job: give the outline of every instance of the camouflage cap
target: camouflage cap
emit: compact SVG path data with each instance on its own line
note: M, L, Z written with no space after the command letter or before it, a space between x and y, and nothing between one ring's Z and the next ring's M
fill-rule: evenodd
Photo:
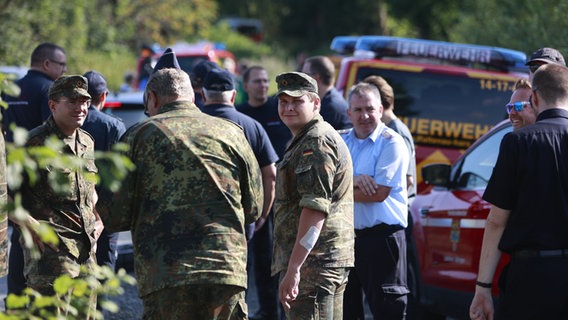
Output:
M60 96L64 96L73 99L79 98L81 97L90 99L91 97L88 92L87 78L79 75L72 75L70 76L63 76L54 81L49 90L49 99L51 100Z
M293 97L299 97L304 95L309 92L318 93L318 89L316 80L304 73L300 72L288 72L280 74L276 77L276 80L278 87L277 97L278 96L283 93Z

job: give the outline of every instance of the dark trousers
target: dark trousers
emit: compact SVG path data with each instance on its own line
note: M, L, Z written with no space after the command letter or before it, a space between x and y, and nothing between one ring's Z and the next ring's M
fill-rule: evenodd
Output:
M97 247L96 254L97 262L99 266L109 266L114 272L115 268L117 259L118 233L110 233L106 231L108 230L103 230L97 242Z
M7 281L7 293L8 295L12 293L17 295L21 295L23 290L26 288L26 281L23 273L24 267L24 261L23 250L21 246L19 241L20 235L19 229L12 224L11 245L9 255L9 265Z
M513 319L568 319L568 257L552 257L548 258L512 258L501 274L499 281L500 295L496 319L502 320Z
M355 241L355 266L350 273L344 300L344 319L364 319L361 288L365 295L374 319L405 319L408 293L407 278L406 242L404 229L397 226L390 226L382 224L372 228L368 228L363 231L357 230Z
M252 238L248 243L248 253L247 274L254 273L255 285L257 292L259 307L259 313L250 316L255 319L277 319L278 309L278 297L277 293L278 287L278 278L271 276L271 267L273 251L273 219L271 212L262 228L256 232Z

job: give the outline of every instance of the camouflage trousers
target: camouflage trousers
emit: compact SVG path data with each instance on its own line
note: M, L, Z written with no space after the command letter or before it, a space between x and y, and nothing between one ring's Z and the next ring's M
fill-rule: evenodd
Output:
M245 289L239 286L223 285L188 285L162 289L142 297L143 305L143 320L159 320L192 319L199 320L203 319L214 320L238 320L247 319L248 310L245 300Z
M290 303L290 309L285 311L287 319L300 320L343 320L343 296L348 281L349 269L345 268L324 268L310 269L302 268L301 271L298 297ZM281 272L279 282L281 282L286 272Z
M62 246L60 246L60 251L56 252L47 246L38 260L32 258L28 249L23 249L24 257L24 274L26 281L26 285L44 295L55 295L53 285L56 279L62 275L66 274L74 278L81 276L81 266L85 266L88 271L92 271L96 266L96 258L94 252L86 253L82 255L79 259L71 255L64 250L61 250ZM92 315L95 313L97 302L96 294L92 294L89 299L87 306L75 306L83 313L85 320L88 315Z

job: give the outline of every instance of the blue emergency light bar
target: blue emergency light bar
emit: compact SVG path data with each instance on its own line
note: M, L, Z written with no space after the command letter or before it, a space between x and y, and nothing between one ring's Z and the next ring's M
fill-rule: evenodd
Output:
M409 57L420 59L439 61L441 63L446 63L467 66L474 66L478 68L482 66L487 69L494 69L506 71L529 72L525 65L526 59L525 53L514 50L496 47L445 42L429 40L382 36L361 36L357 39L353 53L355 56L366 57L370 57L378 59L386 57L400 58ZM343 43L349 43L345 39ZM337 46L343 42L340 40ZM332 41L332 49L336 50L333 46Z
M359 36L336 36L332 41L330 48L334 51L340 54L346 55L349 54L353 54L355 50L355 46L359 38Z

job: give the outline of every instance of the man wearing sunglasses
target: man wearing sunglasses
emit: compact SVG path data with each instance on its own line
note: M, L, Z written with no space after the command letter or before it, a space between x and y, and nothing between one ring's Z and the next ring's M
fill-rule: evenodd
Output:
M534 74L538 69L542 65L551 63L566 66L566 64L563 55L557 50L553 48L545 47L537 50L538 51L533 52L530 58L526 63L529 68L529 81L531 81Z
M566 304L568 300L568 235L566 231L568 227L568 156L568 68L557 64L548 64L537 71L532 82L532 102L538 111L537 121L532 125L505 135L502 140L497 161L483 197L491 206L485 228L474 298L470 308L471 319L507 319L568 319ZM512 259L503 270L499 279L500 297L498 315L494 311L491 292L496 268L502 252L508 253Z
M536 111L531 102L532 93L530 82L526 79L520 79L516 82L514 91L508 104L506 104L506 110L514 130L517 130L528 125L533 124L536 120Z

